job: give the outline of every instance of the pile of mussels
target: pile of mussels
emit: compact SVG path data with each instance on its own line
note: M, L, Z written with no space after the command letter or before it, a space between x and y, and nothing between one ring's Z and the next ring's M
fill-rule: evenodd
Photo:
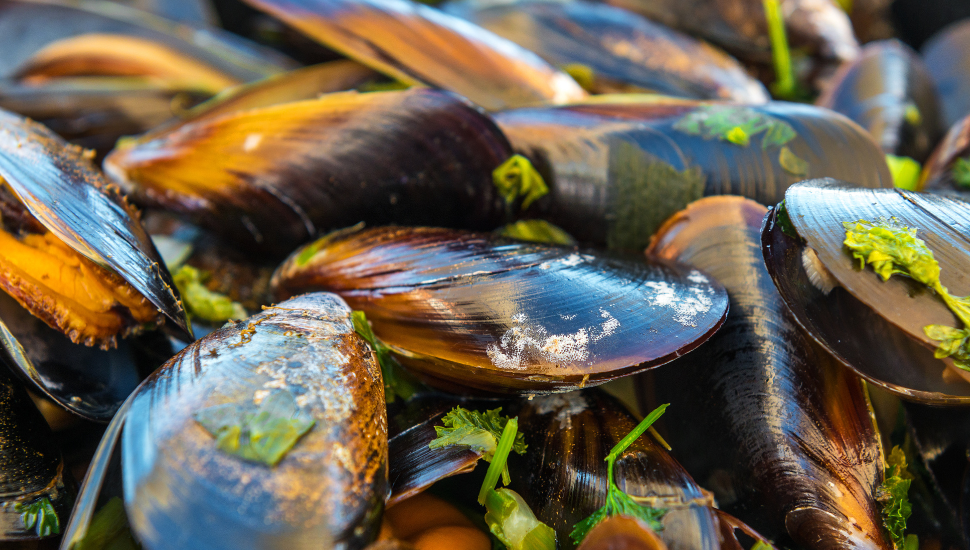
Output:
M893 37L907 34L902 0L452 0L435 6L403 0L2 0L0 9L0 442L0 548L149 549L593 550L970 550L970 157L970 20L955 21L916 50Z

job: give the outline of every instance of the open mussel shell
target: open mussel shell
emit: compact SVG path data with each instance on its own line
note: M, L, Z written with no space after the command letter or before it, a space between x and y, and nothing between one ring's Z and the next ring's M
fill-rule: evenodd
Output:
M859 124L871 134L885 153L912 158L922 163L934 147L942 132L941 122L935 86L922 60L915 51L897 40L889 40L866 44L857 60L842 67L816 104L843 114Z
M50 428L22 386L0 360L0 496L0 541L43 538L58 534L66 522L75 498L74 482L62 459L61 453L54 442ZM36 521L28 526L30 514L34 514Z
M295 252L277 271L272 284L281 297L322 289L341 295L355 310L364 310L378 338L392 348L405 366L440 389L466 393L470 388L495 393L535 393L563 391L596 384L662 364L696 347L717 330L726 312L726 299L720 287L700 272L665 262L639 262L619 259L571 248L513 241L489 235L445 229L385 227L335 233Z
M927 192L970 196L970 183L967 179L970 174L966 174L961 171L961 165L970 161L970 115L953 125L936 147L926 162L920 177L919 190Z
M244 322L229 325L192 344L155 373L132 396L109 427L81 494L86 508L77 510L64 544L83 539L110 462L110 456L120 432L124 502L134 535L146 550L232 548L244 549L359 548L376 538L387 489L387 424L380 369L369 346L353 330L349 309L336 295L312 294L284 302ZM270 466L233 455L197 419L212 421L215 410L250 410L281 394L290 396L299 417L311 416L313 424L277 464ZM249 429L245 415L236 426L245 434ZM290 416L269 417L274 421L285 422ZM286 432L273 430L268 433L276 438ZM260 408L256 420L270 413Z
M510 455L511 488L521 495L539 519L554 529L561 548L574 548L569 535L575 525L604 505L607 492L607 466L605 459L610 450L636 426L636 420L613 397L598 389L537 397L521 403L521 410L516 411L528 448L525 456ZM714 550L731 547L723 537L712 495L700 487L674 458L649 434L644 434L617 458L614 475L618 487L644 505L668 510L661 520L664 528L656 534L669 550ZM669 410L675 407L691 404L671 404Z
M104 350L73 343L60 332L50 328L42 321L28 312L7 295L0 292L0 357L10 363L10 367L25 377L41 392L64 408L89 420L108 422L120 406L146 375L161 363L152 361L152 357L171 355L171 348L166 337L159 333L151 333L132 339L121 340L116 349Z
M506 208L492 180L492 171L511 155L511 147L493 122L461 99L444 92L420 89L408 91L330 94L317 99L212 117L185 124L170 133L150 136L117 149L105 161L105 170L130 191L137 202L178 212L221 235L280 257L323 231L360 222L379 223L430 224L489 229L501 224Z
M137 38L161 44L234 79L243 82L259 79L294 67L294 63L277 53L216 28L198 27L167 20L131 7L119 4L86 0L13 0L0 6L0 36L5 54L0 62L0 76L8 78L13 75L44 46L60 40L86 34L98 34Z
M786 235L779 224L777 208L765 221L762 237L765 262L781 296L800 325L822 346L861 376L904 399L939 404L970 404L970 385L948 365L952 360L933 358L938 342L926 337L923 327L934 324L952 326L959 323L936 294L908 278L895 276L884 282L868 267L862 271L844 247L845 233L843 222L896 218L901 225L918 229L917 238L924 240L941 266L941 282L955 297L970 294L970 238L966 223L970 216L970 205L957 199L897 190L857 189L831 179L805 181L788 189L784 205L798 237ZM827 294L808 278L806 263L816 279L818 262L838 284ZM809 247L817 259L807 257Z
M550 221L581 241L639 253L649 242L650 237L666 218L705 195L736 194L770 205L782 200L789 185L808 177L835 177L865 187L892 187L892 181L884 157L870 136L843 116L816 107L778 102L760 106L746 106L643 96L626 99L619 97L561 107L520 109L499 113L495 119L518 153L528 156L545 178L551 192L533 204L526 214ZM733 143L727 134L740 124L761 131L741 134Z
M252 5L291 25L330 48L407 84L428 84L461 94L486 109L495 110L545 103L561 103L582 99L587 95L574 80L529 51L488 31L431 7L407 0L246 0Z
M965 19L956 22L945 28L928 40L922 49L923 58L936 86L942 106L943 120L945 127L951 127L970 114L970 20Z
M714 337L687 356L640 377L641 408L668 402L672 403L657 427L673 449L672 453L698 481L715 492L719 506L775 541L787 534L802 549L860 548L890 550L894 547L884 531L875 492L882 481L882 452L862 382L812 342L795 322L764 267L759 231L767 207L739 197L708 197L672 217L658 233L647 253L702 268L725 285L732 303L725 325Z
M149 237L131 208L78 147L69 145L48 129L34 122L0 110L0 175L35 219L72 249L98 265L114 271L186 333L191 334L179 296L170 276Z
M608 0L609 4L632 11L670 27L704 39L723 48L743 62L768 67L772 61L766 14L761 0L736 0L728 2L713 0ZM847 14L834 2L810 0L786 0L783 8L786 35L792 49L809 55L813 62L806 64L807 74L798 75L800 80L814 81L829 74L842 63L854 59L859 49Z
M625 90L630 89L698 99L721 99L752 104L768 102L769 94L762 84L748 75L740 63L717 48L619 8L584 1L566 2L555 0L524 0L500 3L480 0L465 0L447 4L444 10L467 19L536 53L555 66L571 66L590 71L594 91Z

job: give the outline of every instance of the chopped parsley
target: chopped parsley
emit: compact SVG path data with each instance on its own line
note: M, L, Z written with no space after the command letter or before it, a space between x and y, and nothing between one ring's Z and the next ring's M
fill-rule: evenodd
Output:
M964 188L970 188L970 162L968 159L960 157L953 164L951 168L953 179L958 186Z
M429 449L436 449L453 445L465 445L482 454L484 459L488 462L492 462L495 455L499 440L510 421L507 417L500 415L501 407L483 412L471 411L460 407L456 407L442 418L442 426L435 426L437 437L429 445ZM527 447L524 441L524 434L518 432L514 437L511 449L522 456L525 452ZM510 478L507 466L502 471L503 482L508 485Z
M748 147L751 137L763 133L762 142L762 149L766 150L774 146L784 146L796 138L797 134L790 124L772 116L760 113L749 107L732 105L706 105L696 109L685 115L673 125L673 129L692 135L697 135L707 140L716 139Z
M663 404L644 418L639 425L619 442L610 452L605 459L607 463L607 493L605 505L599 509L586 519L575 525L570 535L576 545L579 545L592 529L601 521L610 516L623 515L639 519L655 531L663 530L661 519L666 513L667 509L658 509L638 503L634 498L619 489L615 482L614 475L614 467L616 459L660 417L670 404Z
M788 146L782 146L779 155L779 165L787 172L795 176L804 176L808 173L809 163L792 152Z
M571 245L576 243L575 239L562 229L553 224L541 219L530 219L526 220L521 220L504 226L495 231L498 235L524 241L545 243L563 245Z
M45 497L29 503L17 503L14 508L16 512L21 514L21 520L26 531L33 531L39 537L44 537L60 534L60 523L56 511L48 498Z
M510 207L521 197L521 209L525 210L536 200L547 194L549 190L543 178L527 158L516 153L492 171L493 183L505 200L506 204Z
M887 154L886 160L892 176L894 186L906 190L915 191L918 185L921 169L920 163L909 157L898 156Z
M905 453L897 446L892 449L887 461L885 472L885 480L877 490L876 499L882 506L883 523L890 535L895 547L899 550L908 549L912 542L911 537L905 536L906 523L911 514L911 505L908 499L908 492L913 476L907 470Z
M943 325L926 325L923 330L927 337L940 342L934 354L939 359L950 357L958 368L970 371L970 298L952 296L940 282L940 267L932 252L921 239L916 238L917 229L904 226L894 217L889 220L845 222L846 236L844 243L855 259L859 260L861 270L868 263L885 282L894 274L910 277L935 291L965 327L960 329Z
M382 371L385 393L385 398L388 403L394 402L397 397L406 401L421 390L422 384L406 371L392 355L389 347L382 343L375 335L363 311L352 311L352 320L355 332L363 338L370 346L376 355Z
M187 312L190 316L212 322L224 322L230 320L242 320L248 317L246 310L240 303L232 301L228 296L209 290L204 284L209 275L189 265L182 265L171 275L184 301Z

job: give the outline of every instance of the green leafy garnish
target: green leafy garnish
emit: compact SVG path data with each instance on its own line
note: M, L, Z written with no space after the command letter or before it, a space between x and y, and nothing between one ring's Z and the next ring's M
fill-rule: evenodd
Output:
M864 220L843 223L846 230L845 246L849 249L853 257L859 261L861 270L868 263L885 282L894 274L910 277L935 291L943 300L951 311L964 325L963 329L939 325L926 325L923 330L927 337L940 342L934 354L939 359L950 357L958 368L970 371L970 298L952 296L940 281L940 267L932 252L921 239L916 238L917 229L904 226L894 218L873 223Z
M385 398L388 403L394 402L396 398L407 400L420 391L422 384L406 371L392 355L390 349L376 337L363 311L352 311L352 320L355 331L367 342L375 353L381 368L385 391Z
M906 190L915 191L918 185L921 168L920 163L911 158L886 154L886 160L892 176L894 186Z
M917 126L922 122L923 118L921 113L918 107L914 103L910 103L906 105L904 112L904 118L906 122L912 126Z
M492 462L500 439L510 420L504 416L500 415L501 407L483 412L471 411L460 407L456 407L442 418L442 426L435 426L437 437L428 445L431 450L453 445L465 445L482 454L484 459L488 462ZM521 455L526 452L526 445L524 441L524 434L517 433L510 449ZM507 467L502 470L503 483L508 484L510 479Z
M258 406L253 402L221 404L204 409L194 413L194 419L216 438L218 450L247 460L274 466L289 452L299 439L311 429L315 423L313 416L300 408L293 394L287 390L274 390L265 397Z
M506 225L495 231L498 235L525 241L565 245L573 245L576 241L569 234L560 228L544 220L538 219L528 219Z
M965 188L970 188L970 161L964 158L960 157L953 164L951 169L952 173L952 177L956 184Z
M572 63L561 66L561 69L571 77L586 91L592 93L594 92L595 76L595 72L590 66L578 63Z
M749 145L751 137L763 133L762 148L766 150L773 146L783 146L796 138L797 134L790 124L774 117L756 111L749 107L726 105L707 105L698 108L685 115L673 125L673 129L692 135L700 136L706 139L717 139L743 146Z
M83 537L71 547L71 550L136 550L140 547L131 536L129 524L122 499L118 497L113 497L101 508L96 512Z
M607 493L605 505L581 522L576 524L570 535L575 544L579 545L588 534L600 521L610 516L623 515L639 519L655 531L663 530L663 526L660 520L666 513L667 509L658 509L638 503L635 499L618 488L614 479L614 467L616 459L660 417L670 404L664 404L653 411L643 419L638 426L620 441L610 452L605 459L607 463Z
M809 165L807 161L803 160L790 150L790 148L786 146L782 146L779 155L779 164L785 171L795 176L803 176L807 174Z
M791 57L785 29L784 18L779 7L779 0L763 0L776 76L776 81L770 86L773 93L776 97L787 99L794 98L797 94L796 83L792 66Z
M506 421L497 442L493 458L487 472L477 500L486 507L485 520L491 532L510 550L556 550L556 538L554 530L544 523L539 522L532 511L518 493L507 488L495 489L500 476L507 476L507 459L512 449L521 448L521 452L525 452L525 445L518 431L518 419L514 418ZM497 410L486 413L492 415L492 420L498 417ZM504 483L510 482L505 478Z
M507 205L511 207L517 199L522 198L521 209L525 210L536 200L547 194L549 190L542 177L526 157L517 154L512 156L495 169L492 174L494 184L505 200Z
M883 522L897 550L905 550L910 541L905 535L906 523L911 514L911 505L908 499L908 492L913 476L907 471L905 453L897 446L892 449L885 468L885 480L877 490L876 498L882 505Z
M775 217L776 222L781 230L786 236L797 239L801 239L790 219L786 206L785 201L782 201L777 208L777 213Z
M230 320L241 320L247 318L247 312L241 304L233 301L226 295L211 291L203 284L208 276L201 271L188 265L182 265L171 275L183 299L187 313L191 316L212 322L224 322Z
M59 519L55 510L49 499L45 497L29 503L16 503L14 510L21 515L21 520L25 530L35 532L38 537L45 537L61 533Z

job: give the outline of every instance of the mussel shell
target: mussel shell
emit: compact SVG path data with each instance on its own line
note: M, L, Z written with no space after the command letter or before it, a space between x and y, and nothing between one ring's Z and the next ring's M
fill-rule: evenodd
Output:
M380 515L387 492L387 423L380 371L372 351L351 325L350 310L337 296L315 293L284 302L243 322L224 327L191 345L157 371L133 395L121 439L125 504L133 531L146 549L177 548L359 548L376 538ZM252 463L217 450L215 438L192 418L196 411L219 404L252 402L259 392L279 387L299 396L296 402L317 421L276 466Z
M0 540L40 539L35 531L26 528L19 504L30 504L43 498L47 499L53 507L61 526L65 525L75 498L74 481L65 467L60 451L54 442L50 428L21 385L14 378L0 359L0 496Z
M155 353L171 356L171 348L166 337L158 333L144 335L132 340L121 340L116 349L106 351L73 343L60 332L50 328L38 318L33 316L6 294L0 293L0 356L40 391L66 409L89 420L108 422L128 396L138 385L162 361L154 362L139 351L144 345L159 350Z
M527 214L553 222L581 241L638 252L649 243L649 238L665 219L701 196L721 194L739 194L767 205L781 201L788 186L807 177L833 176L866 187L892 187L892 181L884 157L869 135L844 117L816 107L778 102L749 107L663 98L636 98L550 108L513 110L496 115L496 120L517 151L529 157L545 177L551 192L532 206ZM797 136L784 146L808 164L803 174L789 172L781 163L780 146L763 147L762 137L752 136L747 147L718 139L707 139L674 128L679 121L705 109L730 109L768 116L789 125Z
M17 71L27 59L44 46L57 40L88 33L116 34L144 38L164 44L244 82L259 79L296 66L292 61L277 53L216 28L196 27L168 20L131 7L113 3L84 0L12 0L0 6L0 35L5 54L0 62L0 76L9 77Z
M486 109L495 110L545 103L561 103L582 99L587 95L572 78L551 66L531 52L488 31L431 7L407 0L247 0L249 4L278 18L332 49L387 75L409 84L428 84L461 94Z
M953 171L955 163L961 158L965 160L970 159L970 115L952 126L945 136L938 144L925 164L920 179L919 190L929 192L948 194L957 194L966 196L970 193L970 189L959 183L955 177Z
M948 128L953 126L970 113L970 49L970 21L964 19L950 25L937 33L921 49L927 67L936 85L942 107L943 124Z
M719 286L700 273L666 262L638 263L571 248L512 241L490 235L443 229L386 227L344 232L330 236L291 256L274 274L274 287L280 297L321 289L339 294L355 309L364 311L377 336L398 353L399 360L429 383L445 390L466 392L471 388L489 392L520 393L563 391L596 384L659 365L691 350L716 330L725 314L726 300Z
M907 400L941 404L970 404L970 384L958 376L942 377L946 361L932 357L938 343L925 335L922 327L932 324L952 325L960 323L933 292L908 278L895 276L885 282L868 268L862 270L844 248L845 230L841 223L895 217L905 226L918 229L917 237L924 240L940 264L942 284L958 297L970 294L970 269L966 268L970 250L970 205L952 198L895 190L856 189L831 179L805 181L789 189L784 205L800 239L786 236L777 223L775 211L765 222L762 239L766 267L796 321L823 347L865 379ZM840 284L827 295L810 283L803 264L803 249L811 247L822 264Z
M96 264L114 271L145 297L187 334L192 335L178 293L170 276L149 237L131 208L78 147L69 145L42 125L0 110L0 175L36 219L67 245Z
M525 456L511 455L509 461L512 483L510 487L520 493L539 519L555 529L561 548L573 547L569 534L574 526L605 504L607 488L607 466L605 459L610 450L636 426L636 420L612 397L596 388L579 392L537 397L530 401L523 401L518 421L528 447ZM720 549L720 530L711 495L698 486L684 468L649 435L645 433L617 458L614 474L617 486L632 497L640 497L643 504L668 510L662 521L664 528L657 534L670 550L705 549Z
M577 550L667 550L667 546L663 542L646 524L634 518L627 516L612 516L605 519L594 527L579 546Z
M862 382L813 343L796 324L765 270L760 245L760 225L767 208L738 197L709 197L695 203L665 223L647 253L678 260L708 271L725 285L732 302L724 329L692 353L641 378L641 408L671 402L658 428L673 449L672 453L699 482L714 490L720 506L775 541L786 533L803 548L863 548L891 550L892 544L882 530L882 521L874 493L882 480L882 457L880 445Z
M492 229L505 217L505 205L492 180L492 171L512 154L508 142L491 120L460 99L445 92L419 89L395 92L330 94L321 98L202 119L161 135L153 135L112 152L105 161L105 170L132 192L136 202L177 211L219 234L271 254L284 255L322 231L361 222L376 223L432 224Z
M926 159L942 133L938 103L935 86L922 60L915 51L897 40L868 43L855 61L842 67L816 104L843 114L869 131L885 153L910 157L921 163Z
M622 9L583 1L534 0L494 3L476 0L447 3L445 10L475 23L534 52L556 66L579 64L592 70L594 83L602 81L613 87L629 86L667 95L700 99L722 99L751 104L764 103L769 100L768 92L761 83L749 76L737 61L716 48Z

